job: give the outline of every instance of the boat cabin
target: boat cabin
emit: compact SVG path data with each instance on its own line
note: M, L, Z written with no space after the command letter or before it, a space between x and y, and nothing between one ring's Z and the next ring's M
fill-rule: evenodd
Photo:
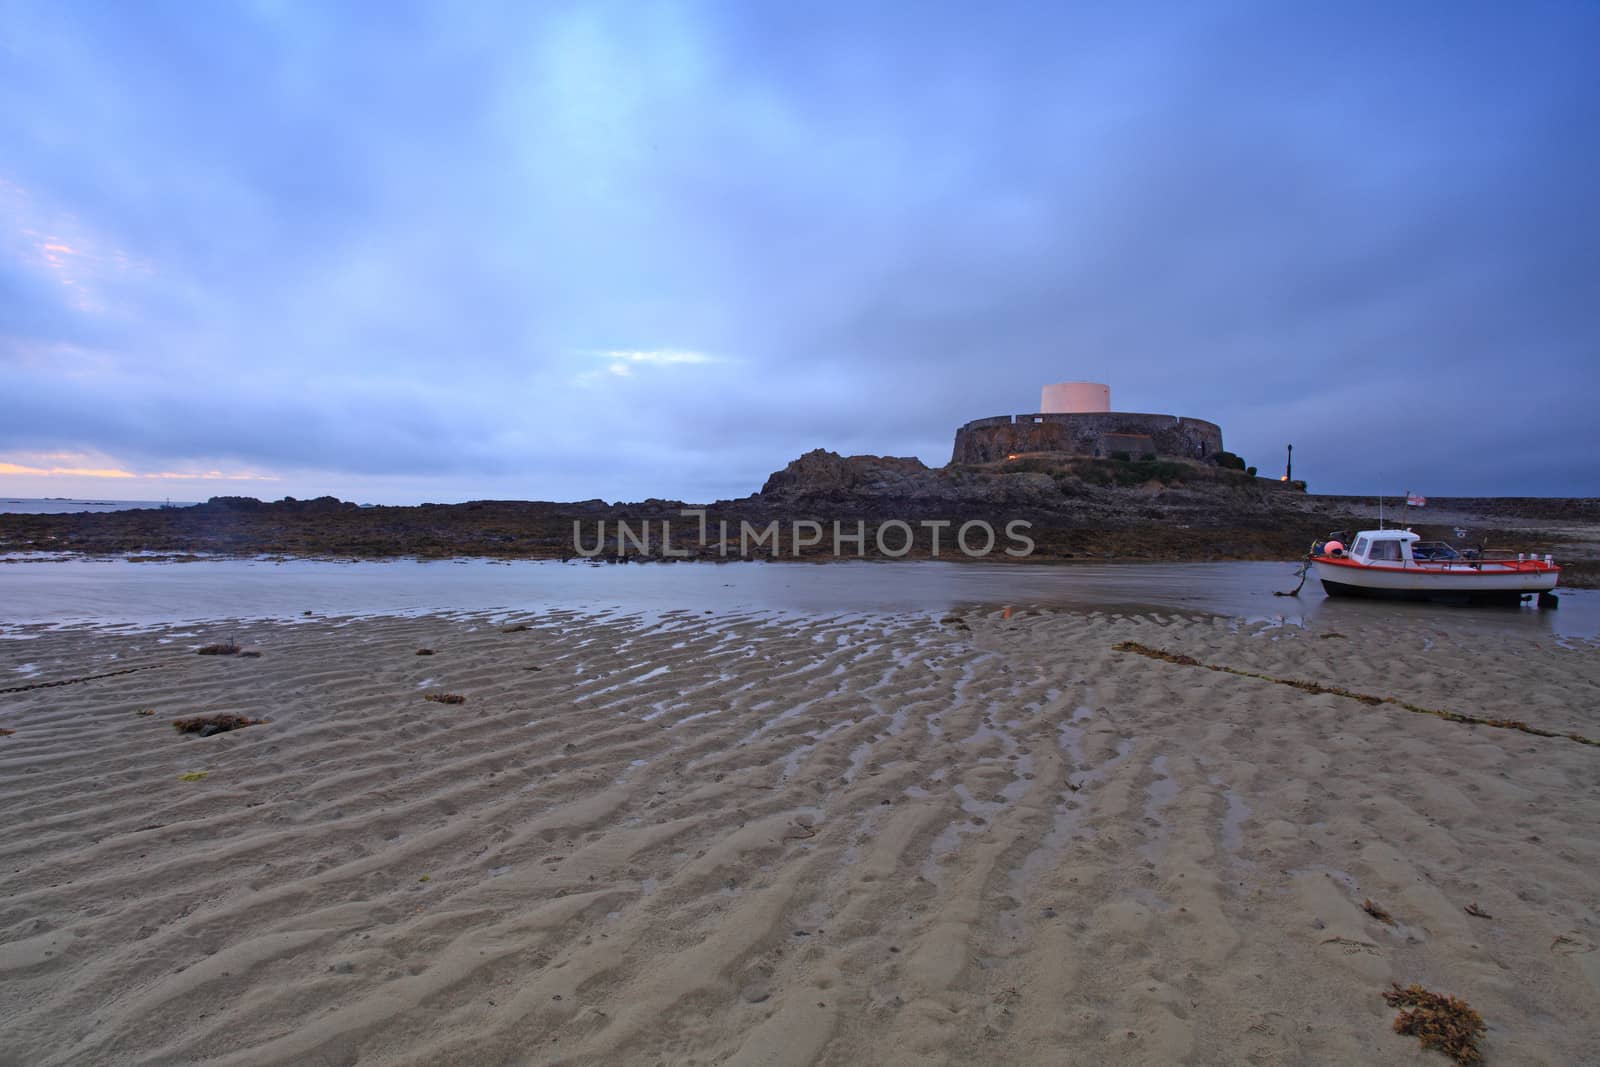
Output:
M1347 551L1351 562L1403 567L1418 563L1449 563L1463 560L1463 555L1445 541L1424 541L1411 530L1393 529L1359 532Z
M1409 530L1393 530L1359 531L1348 549L1348 557L1353 563L1405 566L1414 561L1413 544L1420 541L1419 536Z

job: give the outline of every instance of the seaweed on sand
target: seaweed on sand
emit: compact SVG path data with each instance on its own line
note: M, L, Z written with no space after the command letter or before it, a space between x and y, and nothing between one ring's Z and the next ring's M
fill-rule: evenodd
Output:
M1113 651L1134 653L1153 659L1184 666L1200 667L1211 671L1267 681L1317 695L1332 695L1351 699L1370 706L1389 704L1413 713L1436 717L1446 721L1518 731L1535 736L1553 738L1562 737L1582 745L1600 747L1600 741L1574 732L1565 734L1540 728L1518 720L1480 717L1452 711L1424 707L1390 696L1380 696L1356 692L1345 688L1305 680L1282 678L1229 666L1205 663L1186 655L1169 652L1131 641L1124 641L1112 646Z
M267 720L225 713L182 718L173 720L172 726L181 733L194 733L203 737L265 723Z
M198 655L236 655L241 651L241 647L230 637L227 641L206 645L196 650Z
M1390 1006L1401 1008L1393 1024L1396 1033L1416 1035L1424 1048L1435 1048L1463 1064L1481 1063L1482 1054L1477 1042L1486 1032L1486 1025L1480 1015L1465 1002L1455 997L1430 992L1415 983L1404 989L1392 982L1393 989L1382 995Z
M94 680L125 675L142 671L160 669L170 665L166 663L155 663L123 668L118 670L52 681L31 683L19 686L0 688L0 694L6 694L24 692L40 689L52 688Z
M442 704L453 705L457 705L465 703L465 697L459 694L445 693L429 693L424 696L425 700Z

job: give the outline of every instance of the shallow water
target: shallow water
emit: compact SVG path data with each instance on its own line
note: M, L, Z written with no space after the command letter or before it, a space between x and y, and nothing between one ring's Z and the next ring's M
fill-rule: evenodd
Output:
M165 506L180 507L192 506L192 502L171 502L140 500L111 500L95 498L24 498L0 496L0 513L23 514L45 514L96 513L140 509L158 509Z
M1293 626L1314 624L1354 634L1367 621L1400 619L1426 632L1430 627L1477 628L1571 639L1600 637L1600 591L1562 590L1560 609L1491 609L1329 600L1310 582L1296 598L1273 596L1298 584L1298 563L1123 564L1011 564L918 562L593 564L549 561L359 561L232 559L177 563L75 558L45 561L0 558L0 624L91 623L146 624L227 619L419 614L432 612L525 611L556 607L606 611L709 610L879 614L998 607L1205 614Z

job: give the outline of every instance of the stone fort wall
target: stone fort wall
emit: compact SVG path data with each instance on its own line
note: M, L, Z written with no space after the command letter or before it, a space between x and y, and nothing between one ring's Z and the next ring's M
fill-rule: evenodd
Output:
M978 419L965 424L956 432L952 463L983 463L1006 459L1009 454L1048 451L1093 455L1103 455L1102 439L1108 435L1130 435L1148 437L1157 455L1205 460L1223 449L1221 428L1210 421L1162 414L1104 412L1096 413L1036 413Z

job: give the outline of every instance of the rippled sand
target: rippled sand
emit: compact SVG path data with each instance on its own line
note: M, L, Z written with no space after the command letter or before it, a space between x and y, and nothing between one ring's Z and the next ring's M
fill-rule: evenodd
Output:
M644 617L416 618L133 632L18 630L0 645L0 690L100 674L72 684L0 695L0 899L0 1062L22 1064L1052 1063L1444 1063L1392 1029L1382 991L1412 981L1466 998L1489 1021L1489 1062L1600 1063L1600 747L1439 719L1112 650L1129 640L1202 661L1600 737L1600 660L1593 648L1430 628L1352 632L1241 627L1226 620L1072 613L830 618L678 613ZM172 717L223 711L266 717L270 724L205 738L178 735ZM260 658L193 655L231 632ZM1368 898L1394 918L1386 925L1361 910ZM423 699L447 691L467 698L455 707Z

